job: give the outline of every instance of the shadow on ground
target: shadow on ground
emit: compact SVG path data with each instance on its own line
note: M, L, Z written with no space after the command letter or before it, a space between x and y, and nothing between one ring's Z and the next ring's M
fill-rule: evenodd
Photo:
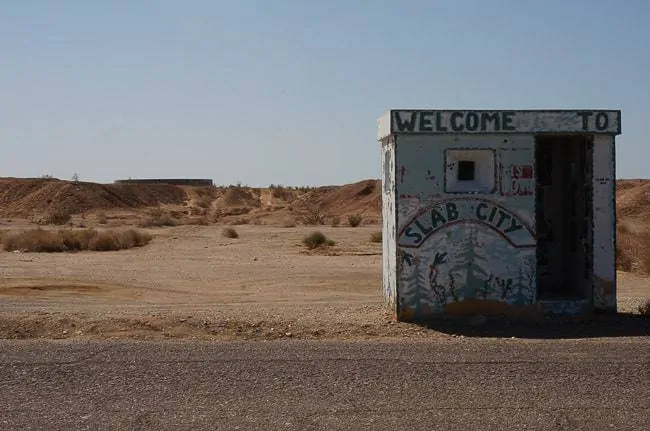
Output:
M625 313L606 315L596 315L584 317L548 317L535 320L527 320L493 316L484 316L456 318L442 318L416 323L425 328L447 334L460 335L467 337L513 337L527 339L570 339L612 337L637 337L650 336L650 317L637 314Z

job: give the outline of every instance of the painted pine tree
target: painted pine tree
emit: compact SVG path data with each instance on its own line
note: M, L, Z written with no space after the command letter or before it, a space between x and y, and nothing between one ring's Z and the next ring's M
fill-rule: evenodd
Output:
M433 310L440 311L440 305L433 297L428 285L427 271L425 270L426 262L421 262L419 256L416 256L411 263L409 270L400 281L401 285L400 294L400 307L403 309L408 309L413 313L415 318L425 316Z
M465 284L462 289L464 298L469 299L475 299L480 288L484 285L484 281L488 276L488 271L483 267L487 261L486 257L482 254L478 240L478 230L475 225L468 229L468 234L460 243L457 248L457 252L454 260L456 264L452 266L451 271L465 272Z

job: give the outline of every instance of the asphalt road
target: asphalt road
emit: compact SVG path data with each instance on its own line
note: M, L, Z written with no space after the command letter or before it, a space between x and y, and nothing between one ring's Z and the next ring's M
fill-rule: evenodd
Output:
M88 342L0 341L0 430L144 429L293 430L322 429L367 429L371 430L420 429L524 429L650 430L650 337L631 338L570 340L451 339L426 341L354 342L277 341L271 342L132 342L116 341Z

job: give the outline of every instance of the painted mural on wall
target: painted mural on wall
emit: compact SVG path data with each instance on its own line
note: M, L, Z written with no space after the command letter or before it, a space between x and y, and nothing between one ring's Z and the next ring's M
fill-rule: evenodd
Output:
M417 212L398 233L400 302L402 308L410 309L417 315L443 312L452 304L470 300L495 301L516 305L531 305L535 299L535 240L533 231L526 221L513 212L498 204L485 199L473 198L442 199Z
M397 273L398 311L402 318L417 317L458 310L458 307L489 306L525 306L533 304L536 298L536 241L534 231L534 212L535 206L533 160L534 139L526 136L463 137L437 136L435 146L427 137L399 136L396 149ZM445 192L445 152L451 149L468 150L493 150L493 157L474 158L477 172L493 172L495 186L493 192Z

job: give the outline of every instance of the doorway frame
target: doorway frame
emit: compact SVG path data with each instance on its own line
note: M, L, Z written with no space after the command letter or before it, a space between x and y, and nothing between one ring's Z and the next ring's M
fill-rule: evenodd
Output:
M594 262L593 255L595 222L593 201L594 197L593 181L594 177L594 133L538 133L533 135L533 147L535 171L535 230L537 235L536 266L536 297L538 301L557 301L586 302L592 306L594 302ZM560 293L554 295L543 287L540 260L540 222L539 217L545 213L540 208L540 201L544 206L544 200L548 197L544 194L540 195L544 186L539 183L539 153L540 141L554 139L572 141L581 140L577 144L585 146L584 155L577 159L583 164L577 168L582 171L582 187L576 190L577 193L583 193L582 205L584 205L582 221L576 225L580 233L577 237L576 245L582 248L581 252L583 263L580 271L585 275L581 283L582 289L566 291L560 287ZM568 280L562 276L563 283L576 283L570 276ZM560 145L573 144L574 142L563 143L549 143L546 145ZM553 165L553 155L551 154L548 162ZM562 219L567 218L564 213Z

